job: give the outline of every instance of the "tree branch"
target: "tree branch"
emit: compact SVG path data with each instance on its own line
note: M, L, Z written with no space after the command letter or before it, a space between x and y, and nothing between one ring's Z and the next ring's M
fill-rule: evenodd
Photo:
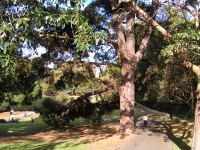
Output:
M171 34L164 28L159 24L151 17L143 10L139 7L137 5L134 1L132 1L132 5L131 6L132 10L140 16L141 16L145 19L142 20L145 21L145 22L153 27L164 35L164 36L169 38L170 36L171 38Z
M169 2L168 4L162 3L161 4L168 7L170 6L171 7L178 7L182 9L187 11L188 12L189 12L194 18L196 14L195 11L191 10L190 8L186 6L181 4L182 3L177 3L173 2L170 4Z
M193 64L190 62L186 60L184 60L183 63L184 66L190 69L199 77L200 77L200 65L198 66L194 64Z
M130 48L130 52L131 50L134 54L135 52L135 31L134 27L135 19L135 14L132 12L130 12L127 16L126 31L126 44L127 48Z
M63 61L62 63L59 61L58 60L58 64L82 64L80 63L85 64L89 64L97 66L105 65L119 67L121 66L118 64L106 62L102 62L100 63L96 62L82 61ZM56 61L53 63L57 63Z
M152 31L152 26L150 25L145 33L143 38L141 42L137 52L136 51L136 56L137 62L138 62L143 58L146 51L147 51L147 47L150 40L151 36L153 29ZM153 0L151 9L150 14L151 17L155 17L156 15L156 13L158 9L158 5L159 1L157 0Z
M118 46L121 46L125 44L125 37L122 24L121 21L118 21L117 27L118 31L117 33L118 35Z
M99 89L86 93L83 95L77 98L76 100L88 98L90 96L100 94L106 92L110 90L116 89L120 86L118 85L113 85L111 84L107 86L100 89Z
M135 55L136 55L137 62L138 62L143 58L144 54L145 53L150 39L152 32L152 26L149 26L145 34L143 39L142 40L138 49L138 50Z

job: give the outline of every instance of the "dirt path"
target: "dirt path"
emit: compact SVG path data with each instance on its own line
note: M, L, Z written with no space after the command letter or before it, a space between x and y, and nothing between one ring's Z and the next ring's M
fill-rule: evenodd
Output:
M172 150L172 143L165 133L165 128L160 125L156 123L150 122L147 129L143 129L141 128L142 122L138 122L138 126L140 127L135 133L133 137L126 143L118 148L114 149L117 150L154 150Z
M135 132L133 137L127 142L124 145L120 146L114 150L150 150L172 150L173 148L172 141L168 138L166 128L159 123L162 121L167 120L169 119L169 115L165 113L164 113L151 109L139 104L137 104L137 108L138 108L143 111L144 114L146 114L150 115L147 129L143 129L142 126L143 126L143 122L141 118L140 117L136 124L137 129Z
M121 146L122 147L115 149L118 150L151 150L172 150L172 144L168 138L164 134L158 133L155 134L154 132L148 130L144 131L140 130L141 131L137 131L135 136L125 144Z

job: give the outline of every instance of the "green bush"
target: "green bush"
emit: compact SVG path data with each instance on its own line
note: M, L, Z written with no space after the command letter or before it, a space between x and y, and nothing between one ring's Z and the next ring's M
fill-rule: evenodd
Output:
M75 100L71 101L71 100L66 101L56 100L49 97L46 97L41 100L36 102L34 106L35 110L39 112L44 120L49 126L58 127L62 127L67 124L69 124L71 120L74 120L81 117L86 119L90 121L94 124L96 125L101 123L103 115L110 112L115 109L119 108L119 101L118 103L119 97L115 94L111 94L113 95L109 97L108 96L106 100L102 100L95 103L91 103L89 99L85 97L79 98Z
M14 99L13 97L15 103L21 104L25 99L26 96L24 94L20 94L18 95L14 95Z

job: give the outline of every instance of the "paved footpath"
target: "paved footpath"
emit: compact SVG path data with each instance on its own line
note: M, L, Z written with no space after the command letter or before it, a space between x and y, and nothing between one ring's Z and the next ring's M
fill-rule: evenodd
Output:
M143 128L137 129L137 130L134 135L132 139L120 147L114 150L172 150L172 143L168 138L166 134L162 133L164 129L163 128L163 127L154 123L149 123L149 125L148 129L141 129Z

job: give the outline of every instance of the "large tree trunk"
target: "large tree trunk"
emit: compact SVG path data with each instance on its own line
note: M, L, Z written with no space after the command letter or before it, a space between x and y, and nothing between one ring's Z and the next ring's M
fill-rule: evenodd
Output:
M142 60L147 49L147 46L149 42L151 35L152 31L152 27L150 25L148 28L144 35L144 36L137 51L136 52L135 45L135 31L134 27L135 15L134 11L127 14L126 15L126 26L125 31L122 24L124 20L123 15L120 15L119 10L117 13L113 14L113 18L117 26L118 46L118 54L121 61L122 68L121 69L122 81L121 85L119 89L120 101L120 129L123 133L126 129L130 129L133 130L134 128L134 114L135 92L135 73L137 68L137 64ZM156 5L158 1L159 0L153 0L153 2L150 15L152 18L155 14L157 9ZM135 1L125 0L121 0L124 2L133 2Z
M128 62L124 62L122 65L122 71L121 69L122 77L122 85L121 85L119 90L120 98L120 131L124 132L127 129L133 130L134 128L134 111L135 93L135 86L134 82L135 78L135 70L136 66L133 65Z
M118 53L119 53L122 66L121 71L122 78L122 82L120 88L119 87L120 103L120 131L124 132L127 128L133 130L134 128L134 112L135 92L135 87L134 83L135 79L136 61L134 61L135 56L135 45L134 24L134 15L135 14L131 13L127 16L126 31L126 39L123 31L123 27L121 22L118 23Z
M197 100L195 110L194 120L195 118L194 127L194 133L193 137L192 150L200 150L200 66L193 64L191 62L184 60L183 63L188 69L190 69L197 75L198 81L196 92Z
M197 101L195 111L195 117L194 130L193 141L192 146L192 150L200 150L200 77L198 77L197 93Z

